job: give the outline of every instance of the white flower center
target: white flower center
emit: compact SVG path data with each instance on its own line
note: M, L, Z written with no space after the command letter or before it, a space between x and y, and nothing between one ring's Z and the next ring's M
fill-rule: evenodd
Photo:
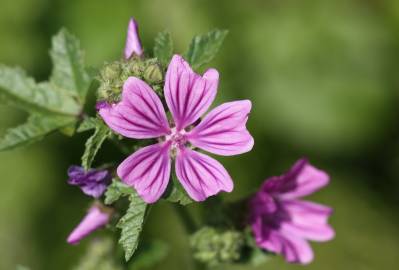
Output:
M181 148L185 146L187 142L186 133L187 132L183 129L179 131L177 131L175 127L171 129L171 134L165 136L165 140L171 142L171 146L173 150Z

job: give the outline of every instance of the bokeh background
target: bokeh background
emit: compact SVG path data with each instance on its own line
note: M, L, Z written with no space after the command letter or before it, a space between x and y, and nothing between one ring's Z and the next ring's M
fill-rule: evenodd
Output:
M145 47L150 50L157 32L167 29L172 33L176 52L184 53L192 36L217 27L231 30L221 51L211 65L221 72L221 81L217 103L239 98L250 98L253 102L253 111L248 125L256 140L254 151L241 156L224 158L223 162L235 181L235 191L225 198L234 199L252 193L267 176L280 174L301 156L307 156L315 165L328 171L332 178L330 186L314 195L312 199L334 207L335 213L331 221L338 235L332 242L313 245L316 255L315 260L307 269L396 269L399 264L399 196L399 105L399 0L338 0L334 1L260 0L235 1L231 0L153 0L131 1L113 0L0 0L0 62L13 66L21 66L39 81L48 77L51 67L48 52L51 36L64 26L77 36L86 52L86 63L96 67L107 61L120 57L124 44L126 27L129 16L134 16L140 23L141 34ZM70 138L55 134L40 143L18 150L0 153L0 269L14 269L17 264L29 266L32 270L69 269L76 265L87 243L72 247L65 244L65 238L84 213L90 199L83 196L79 190L66 184L66 170L69 165L79 163L84 141L90 134L83 134ZM170 244L169 255L156 269L188 269L190 261L187 238L171 207L162 203L154 207L145 229L145 238L159 237ZM25 116L22 112L0 105L0 131L24 121ZM277 258L256 269L302 269L302 267L289 265ZM113 152L112 145L106 145L99 158L110 159ZM255 269L241 266L229 266L224 269Z

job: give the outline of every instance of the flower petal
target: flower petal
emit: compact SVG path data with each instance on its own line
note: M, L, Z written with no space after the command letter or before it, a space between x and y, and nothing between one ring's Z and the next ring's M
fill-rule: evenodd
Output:
M332 209L326 206L311 202L295 200L288 201L283 201L282 204L283 208L289 213L290 220L282 222L281 226L281 230L288 232L299 237L300 237L315 241L328 241L335 237L335 232L327 222L332 213Z
M180 182L191 198L197 201L203 201L208 197L216 194L221 191L231 192L233 189L233 183L231 178L223 166L216 160L210 157L187 148L183 148L178 151L176 159L176 175Z
M294 263L306 264L310 263L313 259L314 255L309 243L305 240L299 237L286 233L281 232L277 230L269 230L268 232L263 234L263 238L257 238L256 241L258 246L264 249L278 254L282 254L287 262Z
M107 104L100 106L99 113L107 125L116 132L126 137L138 139L150 138L154 138L168 134L170 130L165 112L162 105L161 101L154 91L143 81L135 77L129 77L123 85L122 99L119 103L112 105Z
M212 103L216 95L218 85L219 75L215 69L208 69L202 77L194 72L186 61L180 55L174 55L169 65L166 75L164 90L166 101L174 119L178 131L195 122L209 107Z
M70 244L77 244L82 239L88 235L92 232L98 229L107 224L110 218L110 212L104 212L97 206L95 205L91 207L86 215L75 229L71 233L66 240Z
M254 196L253 197L249 202L250 212L250 218L253 219L252 217L257 218L262 215L271 215L277 211L279 206L279 205L273 197L268 194L264 192L259 192Z
M139 34L138 25L137 21L133 18L131 18L128 25L127 36L125 48L124 53L125 59L129 59L133 54L140 56L143 54L143 50L140 39Z
M283 234L282 240L284 238L283 245L282 254L288 262L292 263L307 264L313 261L314 255L312 248L310 246L309 242L301 238L294 235L287 234Z
M160 143L144 147L137 151L126 159L118 166L117 171L118 176L129 186L133 186L145 202L152 203L156 201L161 197L165 190L169 181L171 165L171 160L169 156L170 144L168 143Z
M195 146L215 154L222 155L235 155L247 152L251 150L254 144L254 140L246 128L246 124L251 107L251 102L248 100L241 100L222 104L214 109L191 131L187 135L188 140Z
M85 174L85 171L83 167L75 165L71 165L68 169L67 172L69 179L70 184L79 184L81 180Z
M107 188L108 184L102 183L88 183L90 184L83 185L81 186L81 190L87 195L91 196L95 198L99 198L104 193Z
M294 165L288 172L283 175L269 178L263 185L262 189L270 194L278 194L279 198L284 199L293 199L302 197L313 193L325 186L329 183L329 175L325 172L316 168L309 163L306 159L299 159Z

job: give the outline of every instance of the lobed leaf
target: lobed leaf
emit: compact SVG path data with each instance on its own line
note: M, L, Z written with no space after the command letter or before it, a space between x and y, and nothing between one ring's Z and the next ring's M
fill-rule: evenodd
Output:
M172 57L173 51L173 41L172 41L170 33L166 31L162 32L160 32L155 39L154 54L154 55L163 66L167 66L170 61Z
M0 102L7 103L15 106L30 113L27 123L12 129L8 130L4 137L0 142L0 150L4 150L31 143L40 139L49 133L58 129L63 133L70 136L74 134L77 118L81 114L84 104L84 100L92 80L92 76L88 72L83 63L83 54L80 49L79 42L76 38L65 30L61 30L52 40L52 48L50 52L53 63L53 71L49 82L36 83L34 79L28 76L22 69L16 68L11 68L0 64ZM84 155L86 163L90 164L102 141L100 137L103 133L98 130L94 137L88 143L89 149Z
M138 194L134 192L129 197L130 203L128 208L125 214L119 221L117 225L118 228L121 229L121 235L119 241L123 248L125 252L125 260L128 261L132 256L136 250L138 245L140 235L143 228L144 223L147 209L147 204L142 200Z
M6 150L14 148L19 146L26 145L30 144L37 141L41 139L46 135L52 132L69 125L75 122L75 119L72 117L51 117L39 115L31 115L26 123L11 129L7 130L6 133L2 139L0 139L0 150Z
M78 39L67 31L66 29L61 29L57 35L52 38L52 49L50 50L50 54L53 64L53 69L50 80L54 85L66 91L72 95L77 97L81 104L83 104L91 82L91 78L84 65L83 58L83 54Z
M105 140L105 139L111 135L111 132L109 128L102 123L99 122L97 126L95 127L95 131L93 135L86 141L85 146L85 150L82 156L82 165L86 170L90 169L96 155L101 146Z
M105 193L105 199L104 203L108 205L113 203L119 199L120 197L129 195L135 192L134 191L130 186L128 186L120 181L118 179L114 178L111 183L108 187Z
M81 112L81 107L75 99L67 93L47 82L37 84L32 78L28 77L22 69L18 68L10 68L0 64L0 93L2 96L2 100L29 112L37 113L52 114L73 115L77 115Z
M202 35L198 35L193 38L189 46L189 48L185 55L185 59L189 62L194 69L198 68L205 64L209 62L215 57L219 50L228 32L227 30L220 30L216 29Z

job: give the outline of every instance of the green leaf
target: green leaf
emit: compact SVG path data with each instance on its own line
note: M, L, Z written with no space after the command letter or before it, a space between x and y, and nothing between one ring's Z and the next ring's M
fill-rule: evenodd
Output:
M83 60L83 52L81 51L78 39L67 31L66 29L62 29L52 40L52 48L50 53L53 63L53 71L50 80L54 85L68 92L79 99L80 104L84 104L84 101L91 82L91 78L84 65Z
M195 36L191 42L188 50L185 55L186 60L191 64L194 69L198 68L203 65L211 61L215 57L219 50L228 32L227 30L220 30L216 29L204 34Z
M133 261L129 265L129 269L131 270L148 269L154 266L165 258L168 253L168 246L164 242L158 241L152 241L152 242L142 244L131 260Z
M100 123L96 126L94 134L86 141L85 145L85 149L84 153L82 157L82 165L86 170L90 169L96 155L101 146L105 140L105 139L111 135L111 132L109 128L102 123L98 122Z
M11 104L29 112L48 114L79 115L83 106L85 97L89 88L92 79L83 63L83 54L80 49L79 43L77 39L65 30L61 30L53 39L52 46L50 53L53 63L53 71L49 82L37 83L31 78L26 75L24 71L18 68L12 68L0 65L0 91L1 99Z
M51 114L77 115L81 112L81 107L74 98L67 93L55 87L52 84L45 82L37 84L32 78L28 77L22 69L16 68L10 68L0 64L0 95L2 95L2 101L6 100L8 103L18 107L26 111L31 112Z
M11 129L7 130L5 135L0 141L0 150L6 150L11 149L16 147L30 144L37 141L41 139L46 135L56 130L69 125L76 120L72 117L48 117L40 115L33 115L29 117L27 122L21 125Z
M77 132L83 132L94 129L100 124L101 124L101 122L98 118L94 117L90 117L86 118L82 121L77 130Z
M130 187L123 183L119 180L115 178L112 181L111 185L109 185L105 193L105 199L104 203L108 205L113 203L119 199L120 197L129 195L135 192L134 191L131 187Z
M172 41L170 33L166 31L162 32L160 32L155 39L154 54L154 55L159 61L163 66L167 66L170 61L172 57L173 51L173 41Z
M74 121L74 122L66 126L59 129L59 132L64 135L70 137L71 137L75 134L76 128L76 121Z
M182 205L187 205L193 202L193 201L182 187L178 181L176 176L173 172L172 177L167 190L164 196L165 199L169 201L174 203L178 203Z
M133 255L137 248L141 231L142 231L147 209L147 204L141 199L137 193L134 193L129 196L130 203L128 208L125 214L119 221L117 225L118 228L121 229L121 235L119 241L123 248L125 252L125 260L128 261Z
M18 146L28 144L43 138L47 134L58 129L63 133L70 136L74 134L77 118L80 114L84 104L84 100L92 80L83 63L83 55L80 49L78 40L65 30L61 30L53 39L53 47L50 53L54 65L52 74L49 82L36 83L34 79L27 76L23 70L18 68L11 68L0 64L0 101L17 107L30 113L27 123L12 129L8 130L4 137L0 142L0 150L9 149ZM103 133L97 131L96 137L92 138L90 142L91 150L86 153L85 159L87 163L91 163L94 156L102 142L98 137Z

